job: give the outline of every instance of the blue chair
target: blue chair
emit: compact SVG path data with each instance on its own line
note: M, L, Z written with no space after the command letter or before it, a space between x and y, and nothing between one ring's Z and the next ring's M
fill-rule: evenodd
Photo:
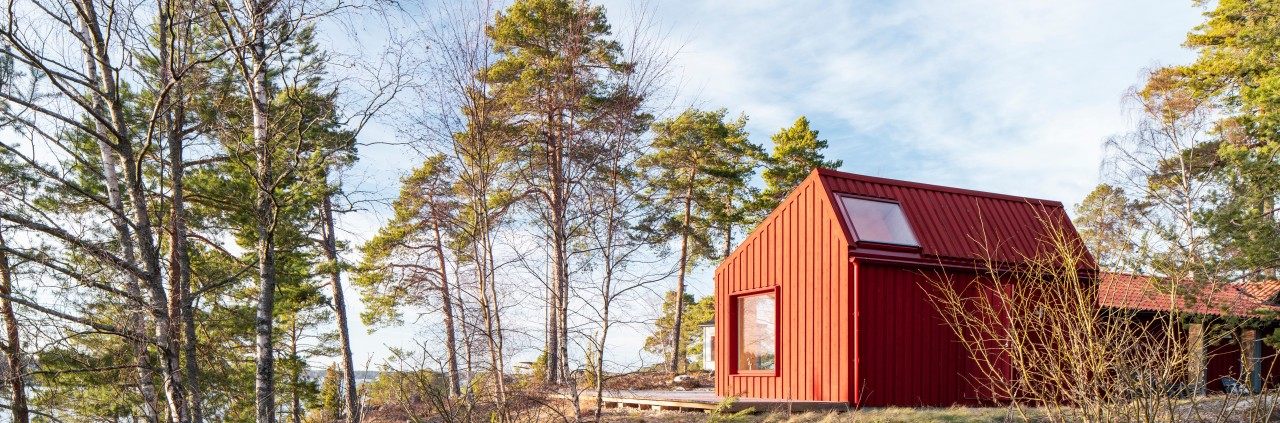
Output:
M1246 395L1251 393L1249 388L1242 384L1240 382L1229 376L1225 376L1220 379L1225 391L1228 394Z

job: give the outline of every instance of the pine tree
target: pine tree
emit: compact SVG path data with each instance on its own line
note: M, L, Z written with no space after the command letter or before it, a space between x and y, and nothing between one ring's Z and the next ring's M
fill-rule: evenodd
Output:
M1208 19L1188 34L1185 45L1199 53L1191 64L1160 68L1152 74L1141 93L1146 96L1170 92L1183 93L1179 101L1212 109L1213 117L1212 139L1197 154L1188 149L1187 154L1203 158L1203 175L1221 186L1212 206L1202 211L1201 222L1208 230L1208 239L1216 248L1229 272L1254 278L1280 278L1280 113L1280 96L1276 88L1280 84L1280 33L1275 22L1280 16L1280 1L1223 0L1215 3L1205 15Z
M313 409L319 417L320 421L325 422L334 422L340 420L343 414L343 405L344 401L342 393L341 381L342 377L336 367L331 365L326 370L321 382L319 390L318 400Z
M1108 270L1119 271L1130 269L1135 265L1137 243L1133 238L1137 233L1139 220L1136 214L1140 212L1136 205L1131 204L1123 189L1107 184L1100 184L1076 206L1074 223L1087 247L1101 267Z
M750 183L761 163L768 159L760 146L751 142L744 136L728 138L717 152L719 163L711 172L715 177L715 185L708 190L713 206L709 211L713 229L719 234L723 242L718 257L723 258L730 254L734 245L734 236L739 228L753 222L754 201L762 192Z
M549 313L547 326L548 382L559 383L565 378L568 366L570 250L578 231L573 230L590 214L582 210L583 198L582 182L590 179L600 159L603 115L623 113L636 107L633 98L620 92L619 77L635 67L620 60L621 45L612 39L604 8L573 0L518 0L497 15L485 31L499 56L484 74L499 103L504 106L520 136L524 168L522 173L537 201L527 202L545 229L545 237L550 250Z
M714 296L710 295L696 301L693 295L685 294L683 304L686 315L682 320L679 332L684 348L685 360L688 365L688 357L699 357L702 352L702 334L701 325L711 322L715 316ZM676 311L675 296L675 291L668 291L664 297L660 315L654 325L654 332L645 338L644 349L648 352L666 357L670 357L673 351L671 343Z
M687 273L699 260L714 257L717 253L710 238L714 228L721 227L715 219L724 215L726 186L741 184L741 178L750 173L731 171L741 168L742 151L749 151L744 116L732 121L726 121L727 110L705 111L690 109L674 118L654 123L653 151L637 163L649 175L650 197L655 211L645 226L652 228L657 236L677 239L679 245L675 296L684 297ZM684 361L683 339L673 330L671 343L673 352L667 369L672 373L680 372ZM674 327L680 327L684 319L684 306L675 306Z
M811 129L809 120L801 115L791 127L785 128L771 136L774 147L762 175L766 187L759 197L756 207L761 217L776 208L778 204L816 168L839 168L844 162L840 160L826 160L822 152L828 147L828 141L819 138L819 131Z
M394 216L362 249L364 257L353 283L360 288L366 310L362 316L366 323L401 322L401 308L408 306L432 307L439 305L443 318L445 340L444 351L448 373L449 392L453 395L460 394L460 377L454 316L455 310L461 311L452 296L450 273L452 266L446 248L455 241L460 204L454 191L456 175L443 154L429 157L404 180L400 195L393 204Z

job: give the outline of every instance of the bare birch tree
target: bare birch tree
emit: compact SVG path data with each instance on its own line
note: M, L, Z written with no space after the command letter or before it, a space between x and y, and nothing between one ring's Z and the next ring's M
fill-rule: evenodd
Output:
M1109 276L1100 277L1087 251L1068 234L1071 228L1054 225L1045 217L1042 254L1023 258L1015 265L990 258L982 258L972 274L956 271L930 273L921 287L968 354L975 373L968 378L977 398L1008 406L1019 420L1172 422L1177 421L1269 421L1278 404L1271 400L1253 401L1241 395L1204 396L1194 377L1198 368L1202 378L1207 354L1202 348L1241 340L1233 334L1246 327L1247 316L1221 317L1201 314L1216 306L1194 307L1212 298L1214 290L1160 292L1169 282L1160 278L1118 275L1136 280L1136 287L1152 293L1154 299L1168 307L1154 313L1103 305L1097 300ZM1215 321L1216 329L1193 332L1186 330L1186 323ZM1247 380L1248 369L1241 369L1236 380ZM985 251L996 251L997 245L983 245ZM1265 387L1258 399L1271 395Z
M1209 208L1216 184L1208 173L1216 157L1212 128L1214 106L1171 81L1171 75L1156 72L1148 75L1149 81L1144 89L1132 88L1125 98L1133 108L1136 124L1132 131L1110 138L1106 144L1108 156L1104 166L1104 177L1134 197L1138 210L1136 215L1145 231L1132 235L1141 242L1145 234L1145 256L1140 259L1146 267L1137 270L1166 276L1173 280L1194 280L1204 284L1213 279L1222 282L1207 238L1205 225L1199 221L1198 214Z
M653 115L663 110L662 96L668 94L671 53L664 50L665 35L659 31L650 11L640 7L632 7L628 30L620 34L624 42L622 59L634 66L618 75L620 88L616 93L615 109L606 114L598 133L604 146L596 176L587 182L587 206L591 217L584 237L586 250L578 253L588 257L586 269L594 276L580 299L584 305L581 317L595 325L585 340L586 368L591 376L596 398L603 397L611 366L622 366L608 350L610 332L615 326L628 320L618 318L615 313L626 312L628 303L654 284L670 276L667 272L653 271L661 257L654 253L657 245L636 228L649 213L643 200L644 180L636 163L649 148L645 136ZM570 387L575 405L579 403L577 384L582 381L574 380ZM603 402L597 401L594 413L597 422L601 418ZM582 410L575 406L576 419L583 420Z
M71 268L56 266L51 269L135 307L130 321L112 331L124 335L133 346L146 419L159 421L161 404L152 376L158 369L163 386L166 419L185 423L191 416L179 353L181 346L178 296L171 292L178 284L168 279L162 264L161 225L152 209L151 187L147 186L148 153L153 144L185 129L169 118L175 115L170 92L186 77L189 68L173 69L169 38L159 37L161 50L167 64L162 66L160 82L149 93L163 100L136 104L127 85L147 76L131 65L144 59L139 55L158 32L170 34L182 31L170 17L174 11L170 3L127 5L89 1L56 4L36 1L9 4L1 31L8 47L4 53L27 71L25 92L16 84L7 84L0 97L13 106L4 110L33 146L40 142L52 153L68 159L52 163L34 149L20 149L15 145L3 145L19 162L45 177L42 189L63 193L94 205L115 230L115 248L102 246L90 232L77 233L56 216L34 213L26 199L15 199L17 208L0 211L0 218L116 270L126 289L96 282ZM59 167L82 165L101 178L104 193L66 176ZM102 324L36 305L47 314L90 327ZM90 150L74 145L74 136L87 136L97 148ZM147 112L138 127L130 122L135 104ZM151 364L149 346L155 345L160 362ZM157 22L145 21L148 16L157 17Z
M493 10L487 1L440 6L423 36L433 48L427 67L426 83L418 88L416 103L429 105L403 128L421 149L437 157L438 164L450 166L453 216L436 215L436 223L428 225L426 234L432 245L443 245L444 228L436 226L448 222L453 226L448 234L453 265L447 263L445 251L434 249L435 265L444 311L457 315L445 317L446 342L460 331L464 355L459 355L458 348L448 348L446 361L450 372L475 376L477 371L486 372L495 418L504 422L511 418L508 406L509 389L504 376L506 348L505 332L502 321L503 300L497 275L500 267L497 234L510 220L509 216L517 196L511 175L513 171L512 133L504 124L499 103L492 94L485 69L492 64L493 44L484 32ZM477 365L471 352L472 339L479 339L485 359ZM457 314L446 292L451 286L459 292ZM473 304L474 318L470 314L465 304ZM448 278L450 266L454 272L453 279Z

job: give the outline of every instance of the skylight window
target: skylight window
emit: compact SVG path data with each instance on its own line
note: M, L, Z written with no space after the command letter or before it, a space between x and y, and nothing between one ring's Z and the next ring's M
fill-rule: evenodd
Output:
M858 241L911 246L919 245L905 217L899 204L891 202L852 197L841 197L843 208L847 218L852 227Z

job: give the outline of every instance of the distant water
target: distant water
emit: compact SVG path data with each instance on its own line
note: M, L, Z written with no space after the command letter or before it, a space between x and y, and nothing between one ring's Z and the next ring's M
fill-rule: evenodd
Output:
M373 381L382 373L378 371L362 370L357 370L354 375L357 385ZM323 380L326 370L324 369L309 369L306 374L306 378L311 381L319 382Z

